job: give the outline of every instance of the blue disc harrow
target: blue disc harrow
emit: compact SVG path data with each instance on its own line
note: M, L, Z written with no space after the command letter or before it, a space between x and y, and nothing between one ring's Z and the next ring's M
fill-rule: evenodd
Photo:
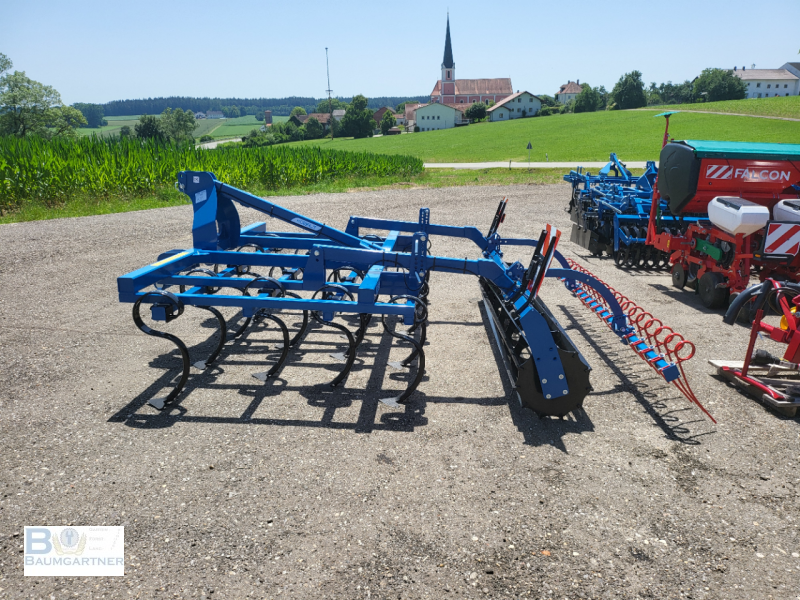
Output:
M280 333L279 355L269 369L252 375L266 383L276 378L299 346L308 343L311 322L334 329L347 339L347 350L334 356L342 366L330 385L337 386L346 381L371 322L379 318L386 334L409 347L409 355L397 365L407 372L404 391L381 401L393 407L408 402L424 375L431 278L433 272L469 274L478 277L490 323L521 403L541 415L562 416L581 406L590 389L589 365L538 295L545 276L558 278L577 296L590 288L604 302L590 306L628 346L634 331L613 293L593 276L573 269L556 249L560 233L550 226L536 239L502 238L497 231L505 217L506 199L501 202L486 236L476 228L431 224L429 209L420 209L418 222L352 216L342 231L218 181L211 172L180 172L177 185L190 198L193 207L192 248L174 249L159 255L155 262L118 278L119 301L133 304L133 321L142 332L171 341L181 354L182 369L168 396L150 399L150 404L161 410L175 401L192 375L192 368L203 370L224 359L227 342L244 335L254 321L274 323ZM150 308L150 322L172 322L190 307L208 312L218 321L218 338L209 357L192 362L186 344L174 334L160 331L145 323L141 311ZM466 238L477 245L479 258L453 258L431 254L432 237ZM293 231L269 231L264 221L242 227L236 203L294 227ZM502 246L526 246L534 249L528 265L503 261ZM666 379L679 377L669 360L652 351L648 359ZM242 313L229 323L223 316L221 308L236 308ZM300 319L297 332L286 325L287 318Z

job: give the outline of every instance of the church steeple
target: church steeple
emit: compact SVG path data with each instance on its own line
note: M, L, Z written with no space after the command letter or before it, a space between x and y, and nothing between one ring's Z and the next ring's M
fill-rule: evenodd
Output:
M447 68L452 69L455 67L453 57L451 42L450 30L449 23L449 14L448 12L444 55L442 68Z
M455 81L455 64L453 58L449 22L449 13L448 11L445 45L443 62L441 68L441 78L442 94L453 95L455 92L453 85Z

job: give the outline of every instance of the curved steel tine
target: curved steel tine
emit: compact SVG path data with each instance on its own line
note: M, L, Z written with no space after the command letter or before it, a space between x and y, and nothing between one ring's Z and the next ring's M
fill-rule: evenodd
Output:
M216 348L205 361L198 361L193 364L194 367L201 370L205 369L217 359L227 339L227 324L223 315L214 307L199 306L195 307L198 308L209 311L216 317L219 324L219 340Z
M360 328L356 331L355 342L355 347L356 349L360 346L363 341L365 337L367 328L371 321L372 315L368 313L359 313L360 323ZM350 352L349 348L347 352Z
M292 338L289 342L289 347L293 347L301 340L305 333L307 329L309 322L309 310L302 310L303 320L300 329ZM286 295L287 296L299 299L302 297L294 292L287 292Z
M144 334L169 340L177 346L181 354L182 362L182 372L179 382L166 397L152 398L147 403L160 410L167 404L173 401L181 392L188 380L190 371L190 362L188 348L177 336L150 328L143 321L140 314L140 304L149 297L154 296L165 298L178 309L178 314L171 317L173 319L179 317L183 312L183 303L173 294L163 291L156 291L147 293L138 299L134 305L132 311L133 321Z
M276 323L281 329L283 337L283 346L281 355L276 363L269 371L261 373L254 373L253 377L265 382L277 373L281 368L287 359L290 346L288 329L285 323L279 318L271 314L264 312L260 312L259 316L270 320Z
M408 333L413 335L416 329L420 330L419 346L423 348L426 341L427 321L423 321L419 326L415 325ZM408 367L418 355L416 347L409 356L401 362L402 366Z
M345 326L332 322L325 322L320 319L319 322L325 325L333 327L345 333L348 339L349 345L348 349L344 354L346 359L345 366L336 378L330 383L331 387L335 387L345 379L351 370L355 360L356 343L353 334Z
M279 291L281 296L285 296L285 288L278 280L271 277L266 277L258 275L254 273L248 273L251 275L256 275L256 277L252 280L243 288L242 293L245 296L249 296L249 288L255 283L259 281L266 281L272 283L275 287L276 291ZM233 339L237 338L243 334L252 321L252 317L247 317L245 321L241 327L233 333Z
M423 376L425 367L425 355L422 346L412 337L401 334L394 331L387 325L385 315L382 315L382 323L385 331L393 337L409 342L414 346L414 355L418 356L417 372L414 378L403 392L397 396L389 398L381 398L379 401L391 407L398 407L406 403L408 399L418 386Z
M356 339L347 327L331 321L324 321L320 316L317 311L312 311L311 315L319 324L330 326L343 332L347 336L349 345L343 356L345 360L345 364L342 370L330 384L332 388L341 383L348 375L355 361ZM322 298L325 299L334 294L342 294L348 297L352 302L355 299L346 287L332 283L326 283L315 292L312 298L316 298L317 294L322 293Z

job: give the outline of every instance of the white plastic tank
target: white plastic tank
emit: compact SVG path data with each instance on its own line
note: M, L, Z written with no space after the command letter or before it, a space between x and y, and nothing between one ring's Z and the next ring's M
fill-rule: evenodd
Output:
M729 197L719 196L709 202L708 209L709 220L716 226L726 232L733 235L741 234L749 235L764 228L770 218L770 212L768 208L739 197Z
M775 221L790 222L800 222L800 200L784 199L777 203L773 208L773 218Z

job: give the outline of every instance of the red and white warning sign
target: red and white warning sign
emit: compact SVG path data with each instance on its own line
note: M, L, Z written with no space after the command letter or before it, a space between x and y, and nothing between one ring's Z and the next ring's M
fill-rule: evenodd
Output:
M792 223L770 222L767 228L767 232L764 247L764 254L789 255L796 255L800 249L800 223Z

